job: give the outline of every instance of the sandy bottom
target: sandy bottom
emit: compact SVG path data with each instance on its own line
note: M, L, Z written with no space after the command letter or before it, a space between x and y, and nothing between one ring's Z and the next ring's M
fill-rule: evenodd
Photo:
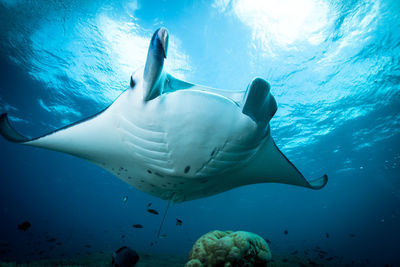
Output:
M48 259L23 263L7 262L0 262L0 267L21 266L68 266L72 267L79 266L111 266L111 253L105 254L94 254L80 258L72 259ZM277 266L324 266L368 266L368 264L362 264L354 262L342 262L341 258L334 257L330 257L314 259L299 255L273 255L273 259L268 266L274 267ZM140 259L136 266L139 267L171 267L184 266L187 260L187 255L170 255L148 254L139 253Z

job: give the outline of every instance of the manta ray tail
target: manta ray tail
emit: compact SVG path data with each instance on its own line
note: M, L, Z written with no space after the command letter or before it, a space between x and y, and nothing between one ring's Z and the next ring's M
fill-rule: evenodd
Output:
M270 86L267 81L261 78L255 78L249 85L246 92L244 99L244 104L242 112L252 118L257 124L262 125L266 125L270 120L273 116L277 110L277 106L276 102L274 98L270 92Z

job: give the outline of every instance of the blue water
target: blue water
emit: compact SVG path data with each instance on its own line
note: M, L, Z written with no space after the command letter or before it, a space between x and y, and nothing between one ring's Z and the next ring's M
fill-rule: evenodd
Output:
M0 248L0 260L29 260L41 258L73 257L80 253L114 250L125 244L135 249L151 253L187 254L197 237L211 230L243 230L253 232L272 241L270 246L273 254L320 247L339 259L357 266L367 263L372 266L400 265L398 250L400 235L400 15L400 1L319 1L315 0L257 1L234 0L196 1L48 1L0 0L0 113L7 112L16 128L24 134L34 137L87 117L107 107L128 86L131 73L144 64L149 41L154 30L164 25L170 32L170 46L165 69L175 76L197 84L232 90L243 90L255 76L264 77L271 85L271 91L278 103L278 112L271 121L271 132L277 144L308 179L326 173L330 176L326 187L318 191L278 184L261 184L242 187L214 196L170 207L163 230L168 237L153 245L161 218L146 212L147 204L162 212L167 202L136 190L105 171L85 161L60 153L16 145L0 139L0 244L7 243L7 249ZM33 225L25 232L18 230L17 225L27 220ZM54 247L47 240L52 237L63 243ZM141 223L144 229L132 229L131 224ZM183 226L175 226L176 217L183 221Z

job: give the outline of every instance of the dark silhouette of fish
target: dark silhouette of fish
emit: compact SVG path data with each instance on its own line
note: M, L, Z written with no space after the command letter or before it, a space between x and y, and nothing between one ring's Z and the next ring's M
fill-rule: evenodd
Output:
M182 221L182 220L176 218L176 225L181 226L183 222Z
M284 230L284 234L287 235L288 235L288 230Z
M136 264L139 260L139 256L136 251L133 250L125 246L123 246L113 253L112 258L112 266L125 267L132 267L136 265Z
M147 208L151 207L152 203L150 203L152 202L148 203L147 207L149 207Z
M159 212L153 209L147 209L147 212L157 215L159 214Z
M143 228L143 225L139 224L135 224L131 227L138 228Z
M315 262L309 259L308 262L309 260L309 265L312 266L318 266L318 263Z
M354 234L349 234L349 236L353 238L357 236Z
M326 233L326 238L329 238L329 233Z
M26 231L31 227L31 223L28 221L26 221L18 225L18 229L21 230Z

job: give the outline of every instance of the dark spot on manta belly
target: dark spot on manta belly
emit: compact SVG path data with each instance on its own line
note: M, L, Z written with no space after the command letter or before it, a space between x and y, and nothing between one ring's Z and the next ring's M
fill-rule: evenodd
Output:
M186 166L184 170L184 172L185 174L189 172L190 170L190 166Z
M150 175L152 172L151 170L147 170L147 171Z

